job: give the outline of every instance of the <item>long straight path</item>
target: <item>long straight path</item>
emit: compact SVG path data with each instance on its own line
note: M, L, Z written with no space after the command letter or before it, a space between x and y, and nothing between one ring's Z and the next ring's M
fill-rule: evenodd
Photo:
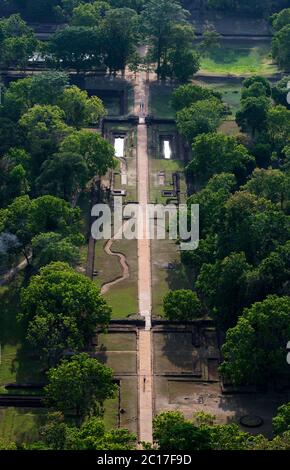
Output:
M137 129L137 173L138 195L139 209L141 212L142 228L138 238L138 298L139 314L145 318L145 330L139 330L138 338L138 419L139 441L152 442L153 399L152 350L151 319L152 296L151 287L151 268L150 241L147 235L148 229L147 225L146 208L149 198L149 170L147 144L147 126L145 122L145 118L148 107L148 92L145 77L145 73L141 72L138 77L138 82L135 88L135 111L139 116L139 123Z

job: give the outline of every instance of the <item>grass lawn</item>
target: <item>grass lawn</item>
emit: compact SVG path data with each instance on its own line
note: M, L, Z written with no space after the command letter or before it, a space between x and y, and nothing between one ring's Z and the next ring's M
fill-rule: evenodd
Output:
M210 88L222 94L223 100L230 108L232 114L228 118L229 120L233 119L236 113L240 107L241 94L242 84L236 83L232 83L228 80L225 79L224 81L218 81L210 83L206 83L201 80L194 80L193 83L202 87Z
M23 443L32 443L39 439L39 427L43 425L46 411L45 409L18 408L10 407L8 408L0 408L0 436L6 439L20 444Z
M202 58L200 72L206 72L224 74L232 74L236 75L251 74L274 74L277 70L276 66L272 63L270 56L270 42L262 42L236 41L233 43L227 40L221 42L221 47L217 48L209 54L209 56Z
M184 174L183 175L184 167L183 162L179 160L175 160L157 159L152 158L149 162L150 180L150 203L166 203L166 197L162 197L162 190L173 190L172 181L172 173L176 172L180 172L181 176L180 182L181 186L181 202L184 202L185 197L186 193L186 184ZM165 171L165 179L164 184L160 184L158 175L160 171Z
M8 408L0 408L0 437L4 438L10 441L20 444L24 443L28 444L39 440L39 428L44 425L47 411L46 409L6 407ZM110 430L118 427L119 421L119 397L118 394L115 398L105 401L103 418L106 430ZM67 421L72 424L71 419Z
M112 319L123 319L133 314L137 314L138 308L138 298L137 285L135 286L131 285L131 286L128 285L128 281L123 281L118 285L114 286L108 293L104 295L108 303L112 308L113 312Z
M43 366L34 352L28 346L25 341L25 335L22 324L18 322L16 317L19 312L19 294L23 281L23 276L19 275L10 285L0 288L0 301L1 305L0 320L0 336L1 352L0 375L0 393L6 393L4 386L9 383L36 383L43 382L44 378L42 372Z
M136 241L127 240L116 240L112 246L112 251L119 252L125 255L129 266L130 274L129 278L111 287L111 288L104 296L112 308L113 312L112 319L118 319L125 318L132 314L136 314L138 310L138 302L137 279L138 274L137 255L137 245ZM107 255L104 251L104 241L96 241L95 262L95 268L98 272L98 276L95 277L95 281L100 288L105 283L112 281L123 274L119 262L118 257Z
M120 382L121 391L120 394L120 408L125 411L120 415L120 426L127 429L131 432L137 434L137 418L138 410L137 405L138 401L137 378L132 376L133 377L123 377Z
M163 298L168 291L186 287L180 263L180 256L179 247L174 240L170 240L166 238L165 240L151 240L151 257L152 279L152 310L154 316L163 316ZM162 190L172 190L172 173L176 172L180 172L181 176L181 202L184 204L187 190L184 174L184 165L182 161L178 160L169 160L158 158L150 158L149 162L150 180L150 203L166 203L166 198L162 196ZM160 171L164 171L165 176L164 180L164 184L160 184L161 182L158 175ZM168 269L169 262L172 268L174 269Z
M110 332L107 334L102 333L98 335L98 345L97 349L106 349L109 351L136 351L136 334L133 332L121 332Z
M110 430L115 428L118 427L119 419L119 396L118 392L116 397L112 399L106 400L104 404L104 415L103 417L106 430Z
M152 284L152 308L154 316L163 316L163 298L170 290L185 289L189 288L187 279L182 265L180 261L180 251L174 240L164 239L166 240L152 240L151 245ZM168 266L170 262L170 269Z
M155 83L151 83L150 87L149 104L149 114L157 118L167 118L167 119L175 117L175 113L171 105L171 97L174 87L167 85Z

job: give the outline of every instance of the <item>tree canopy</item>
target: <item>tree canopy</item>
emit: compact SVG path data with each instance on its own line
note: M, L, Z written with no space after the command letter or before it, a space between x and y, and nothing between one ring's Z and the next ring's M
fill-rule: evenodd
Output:
M290 297L270 296L262 302L257 302L244 311L243 315L238 320L237 325L233 328L228 330L225 342L222 349L224 360L220 368L221 373L229 379L238 384L264 384L271 378L279 378L288 373L288 366L285 359L285 346L289 340L290 328L290 320L289 316L290 302Z
M62 360L57 367L51 368L48 372L48 383L45 388L46 402L57 410L63 412L73 410L78 418L83 419L88 416L93 412L100 415L104 401L109 398L113 398L117 390L117 386L113 382L113 371L85 353L81 353L72 356L71 358Z
M38 348L51 364L55 364L66 350L78 351L87 346L95 333L97 326L106 327L110 318L111 310L101 296L99 290L93 282L82 274L77 274L67 263L56 262L41 268L39 274L32 277L28 286L23 290L21 298L21 318L27 325L27 337L31 344Z

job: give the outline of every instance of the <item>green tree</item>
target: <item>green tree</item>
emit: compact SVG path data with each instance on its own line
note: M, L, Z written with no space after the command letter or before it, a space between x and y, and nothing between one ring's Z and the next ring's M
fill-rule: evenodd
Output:
M60 148L61 152L68 152L80 154L82 155L88 167L90 177L97 175L104 175L109 168L113 168L115 164L114 159L115 152L113 146L104 139L99 134L86 130L79 131L76 131L68 135L62 142Z
M167 319L175 321L179 320L182 321L189 321L193 320L202 316L202 305L196 293L190 290L177 290L175 291L171 291L164 296L163 303L164 313Z
M81 3L74 8L72 12L72 17L70 23L71 25L76 26L94 27L99 25L103 17L107 12L110 8L110 4L104 1L96 1L92 3Z
M67 73L60 71L52 70L48 70L42 73L37 74L31 77L31 82L29 94L31 101L31 105L37 104L44 105L50 104L53 105L57 104L57 101L66 89L69 83L69 77Z
M109 9L103 20L101 25L102 47L102 51L104 58L104 63L109 69L110 73L114 73L120 70L125 72L125 67L130 61L131 57L135 54L138 41L138 16L135 11L128 8Z
M290 142L290 110L283 106L279 105L269 109L267 118L268 128L268 133L269 139L275 150L279 152Z
M290 81L290 76L286 76L278 82L272 85L272 96L276 104L281 104L279 105L286 106L289 110L290 108L290 103L288 103L287 98L288 94L290 90L288 85Z
M56 364L65 350L79 351L87 347L92 338L95 334L97 326L106 327L110 318L111 310L101 296L99 290L93 282L83 275L77 273L65 263L57 262L48 265L40 269L40 274L32 277L27 288L23 289L21 297L21 312L20 319L27 324L27 338L32 345L37 348L50 364Z
M263 96L256 97L251 95L250 97L246 98L241 101L241 110L238 111L236 115L236 120L237 124L241 127L244 132L250 129L253 135L258 131L263 130L266 126L269 108L270 108L270 103L269 99Z
M198 248L196 250L186 251L181 251L181 259L183 264L190 284L196 281L196 280L204 263L210 264L216 257L216 235L209 234L204 238L200 240Z
M165 68L163 66L165 62L166 65L168 49L170 48L172 28L177 24L184 24L188 15L188 12L182 8L178 1L172 0L149 0L145 5L141 15L141 20L142 30L150 42L151 54L153 60L157 62L157 73L158 77L163 79L166 77L166 73L164 77Z
M51 21L55 20L55 9L57 5L62 1L60 0L39 0L36 2L33 0L14 0L13 4L14 2L24 12L25 16L29 18L30 21Z
M191 84L185 84L178 87L174 89L171 99L172 105L175 111L179 111L184 108L188 108L193 104L198 101L210 99L215 98L221 99L221 95L219 93L207 88L197 85Z
M202 412L199 413L195 413L193 417L193 423L201 429L209 430L210 438L210 446L211 450L248 450L252 449L254 444L260 439L260 436L255 437L245 432L241 431L240 427L236 424L216 424L216 416Z
M52 196L46 196L40 197L31 201L28 195L24 195L16 198L7 208L3 214L2 221L3 227L3 231L7 232L17 237L17 250L23 254L29 264L29 258L32 238L39 233L56 231L64 236L79 235L80 219L80 213L79 209L73 209L65 201Z
M272 53L273 57L281 68L289 72L290 64L290 24L287 24L275 34L272 43Z
M15 120L17 120L32 107L37 104L40 105L56 105L58 100L63 93L68 83L69 78L66 73L58 71L46 71L46 72L12 82L9 86L4 95L3 112L5 116Z
M247 281L248 285L248 294L251 300L254 301L264 299L268 294L290 295L290 289L289 281L290 271L290 243L288 240L285 244L280 245L265 258L262 261L252 275Z
M226 340L222 348L224 360L220 368L221 373L229 379L238 384L264 384L271 379L277 379L288 373L288 367L285 357L285 346L289 340L290 330L290 320L289 316L290 306L290 297L270 296L262 302L257 302L248 309L246 309L241 317L240 317L236 326L228 331L226 336Z
M47 52L48 53L47 60L49 65L56 66L59 68L67 69L74 68L79 73L80 71L87 70L100 66L102 59L102 45L100 32L97 28L85 27L78 27L70 26L62 30L56 32L51 39L48 45Z
M110 5L114 8L120 8L124 7L128 8L133 9L139 13L141 12L143 8L145 3L146 3L145 0L109 0Z
M277 411L277 415L272 419L273 429L275 434L278 435L290 430L290 402L279 407Z
M200 52L203 56L207 56L208 55L213 51L220 47L220 42L221 36L216 30L213 25L209 24L210 25L207 25L205 30L202 35L202 40L199 45L198 47Z
M62 152L53 155L42 164L40 176L36 180L36 188L40 194L48 194L63 198L65 200L72 203L76 200L79 194L84 188L89 179L89 172L88 167L82 155L76 153Z
M231 192L235 187L237 183L234 174L221 173L212 177L208 182L205 188L194 194L187 199L187 203L189 207L193 204L199 204L199 227L201 236L204 237L211 232L215 234L218 229L219 220L221 220L223 216L224 206L225 202L229 199Z
M5 92L3 98L2 113L6 118L18 121L21 116L22 115L27 112L29 108L33 106L30 96L31 91L31 87L32 77L26 77L26 78L14 81L10 84L8 89Z
M254 97L258 98L259 97L267 96L267 91L263 83L256 81L258 82L255 82L251 85L242 89L242 94L241 96L242 100L249 98Z
M197 136L194 140L192 146L192 153L193 157L187 167L188 172L199 178L202 182L206 181L214 175L221 173L233 173L239 181L243 180L254 166L255 160L249 153L246 147L239 143L235 137L229 136L219 133L209 133Z
M157 416L154 421L154 435L160 450L172 452L178 451L179 447L184 451L205 450L251 450L256 446L261 445L261 441L266 446L270 442L261 436L253 436L248 433L242 431L238 425L234 424L215 424L215 416L204 413L196 413L193 417L193 421L186 420L183 414L179 412L165 412Z
M28 64L28 60L36 53L40 46L31 28L30 29L18 13L6 18L0 19L0 65L3 69L11 66L12 64L14 68L24 68Z
M258 197L262 197L268 199L279 206L283 210L285 206L290 197L290 185L289 176L283 172L279 170L275 169L264 169L256 168L248 182L244 185L242 189L254 194Z
M192 26L188 24L177 24L172 27L171 38L167 55L161 66L161 74L164 78L167 76L171 78L185 83L197 72L200 66L200 57L198 52L193 49L194 30Z
M264 87L265 91L265 95L269 97L271 96L271 85L268 79L262 76L259 76L255 75L245 79L243 82L243 89L245 90L250 88L254 85L261 85Z
M27 113L22 116L20 120L20 124L25 131L28 143L28 147L33 160L34 170L35 175L39 173L39 169L44 161L52 154L57 152L60 142L69 131L69 127L64 122L65 113L59 107L48 105L36 105L29 109Z
M190 421L185 419L185 418L180 412L177 411L173 412L165 412L161 413L154 418L153 425L153 436L154 440L157 444L160 451L173 452L182 452L198 450L206 450L210 449L210 435L208 429L202 429L195 425Z
M79 247L82 243L84 241L82 236L76 237L69 237L63 238L62 234L51 232L43 233L36 236L32 239L33 265L37 267L38 269L52 262L60 261L68 264L75 267L80 260L80 251Z
M13 451L17 450L17 446L16 443L9 440L5 438L1 437L0 440L0 451Z
M276 12L273 16L272 14L271 21L272 25L275 31L278 31L288 24L290 24L290 8L286 8L277 13Z
M12 234L17 237L18 244L16 246L17 250L23 254L29 265L29 258L30 250L29 246L31 241L32 235L29 216L31 212L31 202L28 196L24 195L16 198L7 208L3 217L2 222L3 226L3 230L7 232Z
M197 53L190 49L183 49L179 52L177 48L174 50L169 50L169 61L171 65L171 72L170 74L173 79L177 80L182 83L186 82L199 70L200 64L200 59Z
M41 435L45 444L49 449L58 450L131 450L135 448L136 442L136 436L125 429L117 429L106 431L104 423L102 419L98 417L93 417L89 418L79 427L66 424L62 413L58 412L54 412L49 414L47 422L41 430Z
M75 127L79 129L88 125L97 124L99 121L106 113L105 109L101 100L96 96L89 98L86 90L80 90L77 86L72 86L65 89L58 102L59 107L65 112L65 120L68 125Z
M0 160L0 167L1 171L0 180L0 205L5 206L13 201L16 197L27 194L30 188L30 164L31 158L24 150L11 147L11 148Z
M235 325L238 316L245 305L246 283L246 276L251 267L247 262L244 253L233 253L224 259L216 261L214 264L204 264L197 279L196 286L199 296L203 299L208 310L222 328L226 329L230 326Z
M50 195L46 195L37 198L31 201L31 204L29 216L29 220L31 232L34 235L44 232L53 232L55 231L68 236L74 234L79 233L80 223L80 210L72 208L67 202L62 199Z
M87 416L94 412L101 413L105 399L113 398L117 390L117 386L113 382L113 371L85 353L75 354L70 360L62 360L58 367L48 370L48 384L45 388L46 402L55 408L59 411L65 412L73 410L78 418L83 420Z
M289 217L285 214L274 204L267 200L245 191L240 191L232 195L226 202L222 220L220 222L219 229L217 235L217 250L218 256L222 258L232 252L244 252L249 262L256 265L280 244L284 244L289 237Z
M12 120L7 118L0 117L0 154L4 154L12 147L17 147L23 144L23 132L19 125Z
M224 110L223 105L216 99L209 99L196 102L189 107L177 112L176 121L178 130L187 140L190 144L194 138L200 134L212 132L216 130L220 123Z

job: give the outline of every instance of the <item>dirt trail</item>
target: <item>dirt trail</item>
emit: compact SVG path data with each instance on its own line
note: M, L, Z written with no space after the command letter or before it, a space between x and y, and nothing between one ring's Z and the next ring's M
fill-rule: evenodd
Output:
M119 232L105 244L104 250L108 255L112 256L116 256L120 259L119 260L122 270L122 275L112 281L105 283L101 288L101 292L102 294L106 294L112 286L113 286L123 281L128 278L130 274L129 265L128 265L126 256L123 253L119 252L112 251L112 246L119 234ZM123 225L122 230L125 231L128 224L128 222L127 222Z

